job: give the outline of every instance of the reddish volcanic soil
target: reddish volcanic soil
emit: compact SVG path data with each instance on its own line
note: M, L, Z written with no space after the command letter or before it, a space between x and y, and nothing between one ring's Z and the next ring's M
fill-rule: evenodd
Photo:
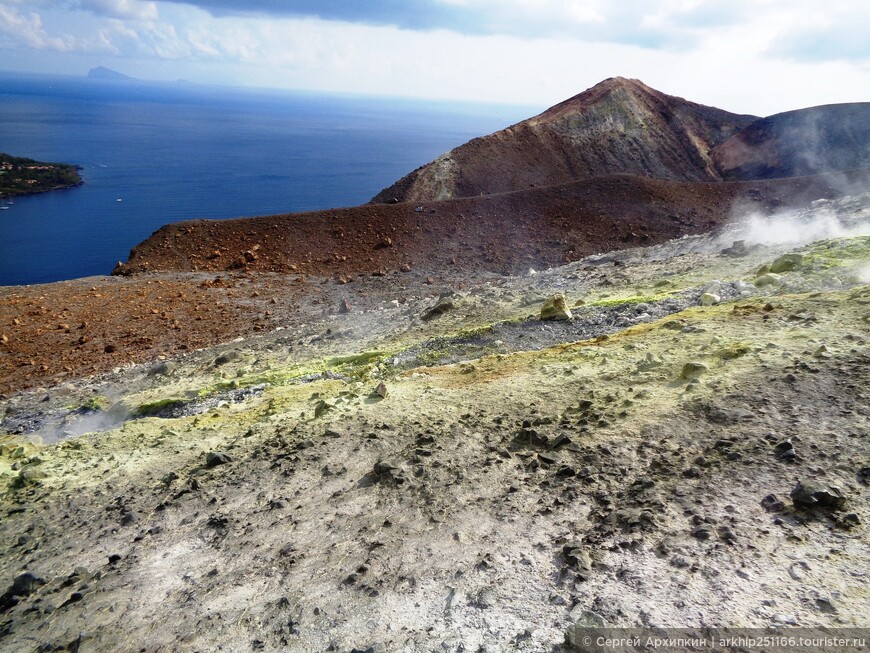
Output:
M251 279L222 277L216 284L213 276L173 275L148 275L131 278L96 277L44 285L1 288L0 296L0 392L6 392L104 371L132 362L143 362L226 341L238 336L275 328L278 319L292 309L300 284L288 283L288 279Z
M36 286L0 288L0 392L8 392L106 371L128 363L150 361L302 321L314 311L323 314L337 311L340 295L358 304L378 297L401 298L404 292L437 294L442 290L473 282L480 273L513 273L559 265L593 253L653 243L713 229L733 218L732 206L768 210L787 203L837 195L830 177L739 183L679 183L616 175L531 191L426 204L419 213L413 204L372 205L314 213L222 221L197 221L166 226L136 248L130 262L117 270L125 276L91 278Z
M731 220L734 203L764 210L782 205L798 194L814 199L836 192L826 178L739 183L697 183L664 181L626 175L609 175L562 185L503 194L422 204L371 205L302 214L270 216L239 220L184 222L163 227L131 252L129 263L117 267L116 275L150 271L212 271L245 270L349 277L392 270L441 269L450 266L470 272L481 270L506 273L562 264L593 253L664 241L671 238L708 231Z

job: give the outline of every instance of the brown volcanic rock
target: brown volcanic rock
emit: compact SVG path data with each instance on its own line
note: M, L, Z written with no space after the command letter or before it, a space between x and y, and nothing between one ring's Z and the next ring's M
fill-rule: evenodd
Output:
M713 149L713 159L726 179L766 179L816 174L832 171L870 168L870 102L821 106L783 113L758 120Z
M420 202L493 194L565 183L599 175L626 173L662 179L689 181L708 181L721 179L709 155L711 149L755 120L753 116L738 115L663 94L637 81L617 77L605 81L533 118L486 137L474 139L413 172L378 194L371 202L411 201Z
M319 212L217 221L196 221L167 225L133 249L128 263L120 265L114 273L122 275L153 271L252 271L334 276L340 278L402 270L439 270L511 272L562 264L590 254L663 241L683 235L708 231L729 221L733 201L745 199L761 210L788 202L799 192L806 199L831 196L837 185L827 178L738 183L666 181L628 175L612 175L512 193L428 203L377 204Z

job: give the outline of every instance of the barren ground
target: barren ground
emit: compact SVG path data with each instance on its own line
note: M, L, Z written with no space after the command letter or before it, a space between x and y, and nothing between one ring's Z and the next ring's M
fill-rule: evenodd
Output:
M845 229L839 236L808 244L731 247L738 234L699 236L597 255L535 272L468 268L454 274L420 266L340 283L328 267L288 275L262 270L163 272L4 290L2 321L11 328L3 350L0 458L0 651L260 651L547 651L572 650L564 638L573 623L597 617L617 626L869 627L868 610L868 409L870 294L865 278L870 241ZM806 220L836 212L849 226L868 221L870 198L814 204ZM834 504L810 508L789 497L798 482L817 482ZM566 295L572 321L540 321L542 303L556 292ZM766 277L758 269L796 252L792 267Z

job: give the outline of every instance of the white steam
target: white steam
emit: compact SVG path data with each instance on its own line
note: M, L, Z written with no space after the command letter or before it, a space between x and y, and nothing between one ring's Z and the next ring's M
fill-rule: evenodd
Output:
M870 235L870 215L844 215L828 206L811 210L782 212L769 216L758 214L750 214L731 226L729 236L745 240L748 245L804 244L829 239Z

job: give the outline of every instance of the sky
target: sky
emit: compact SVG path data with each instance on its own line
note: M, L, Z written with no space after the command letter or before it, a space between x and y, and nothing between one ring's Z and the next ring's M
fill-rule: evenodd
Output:
M870 101L870 4L864 0L133 0L0 0L0 70L50 74L83 75L92 67L105 66L136 78L317 91L527 105L543 109L612 76L634 77L663 92L740 113L760 115L827 103Z

